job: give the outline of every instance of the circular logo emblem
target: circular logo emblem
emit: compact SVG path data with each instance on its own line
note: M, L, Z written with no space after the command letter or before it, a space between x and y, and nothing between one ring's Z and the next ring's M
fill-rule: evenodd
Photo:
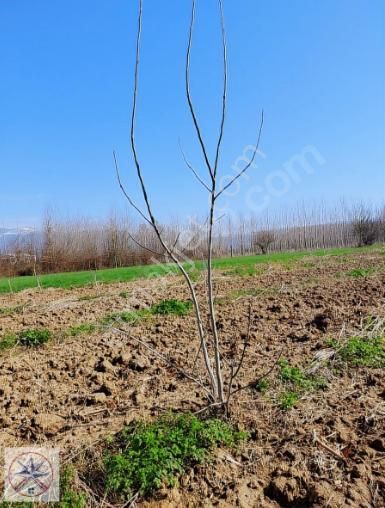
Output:
M39 453L31 451L17 455L12 461L8 469L8 477L9 483L15 492L21 496L32 497L38 497L48 491L53 481L53 470L52 465L49 459L43 455Z

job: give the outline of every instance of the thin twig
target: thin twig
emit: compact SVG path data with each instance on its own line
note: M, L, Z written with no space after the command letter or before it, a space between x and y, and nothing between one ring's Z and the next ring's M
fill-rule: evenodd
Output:
M250 383L244 386L240 387L236 389L231 392L231 396L240 391L248 388L256 386L260 381L270 375L271 373L275 368L279 361L281 357L285 347L283 347L271 368L269 368L266 372L256 379Z
M235 371L233 365L231 365L231 371L229 383L228 388L228 392L226 404L227 409L228 407L232 393L232 389L233 383L241 368L243 364L247 347L248 347L250 339L251 328L252 316L252 306L250 301L249 305L248 320L248 328L246 336L244 342L243 348L239 362L237 367Z
M116 153L117 152L113 151L113 155L115 167L116 174L118 182L119 185L124 195L130 204L141 216L147 223L151 225L151 222L141 209L136 205L132 199L128 194L123 184L120 176L120 172L118 163Z
M210 188L209 187L199 175L197 172L188 160L182 148L180 141L179 142L179 147L184 161L186 165L192 172L201 185L209 192L211 192Z
M322 442L318 437L315 430L313 430L313 441L318 444L324 449L334 456L336 459L340 460L346 464L347 462L346 458L338 452L337 451L333 449L325 443Z

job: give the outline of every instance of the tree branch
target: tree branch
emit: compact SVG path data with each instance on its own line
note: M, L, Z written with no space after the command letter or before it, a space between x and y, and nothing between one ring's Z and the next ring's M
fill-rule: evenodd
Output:
M211 192L211 190L201 177L199 175L193 167L189 162L186 157L183 151L180 141L179 142L179 147L182 154L182 156L186 165L192 172L201 185L209 192Z
M283 347L277 357L274 363L271 368L269 368L266 372L256 379L250 383L244 386L240 387L236 389L231 392L231 396L240 391L251 387L255 387L259 382L260 381L268 376L274 370L280 359L284 350L284 347Z
M129 203L140 215L148 224L152 225L150 220L148 218L143 212L134 202L130 196L128 194L121 180L119 167L115 151L113 151L114 162L115 166L116 175L118 182L119 185L124 195L128 201Z
M206 148L201 131L197 118L191 96L190 87L190 57L191 53L192 41L193 30L195 18L195 0L193 0L192 3L191 18L189 30L189 34L187 51L186 56L185 79L185 83L186 95L188 103L189 108L201 148L204 160L206 165L212 181L214 180L214 175L209 159Z
M241 171L231 179L229 183L224 186L221 190L216 193L215 198L216 199L226 190L239 178L248 170L253 163L259 147L262 130L263 125L264 121L264 113L262 109L261 115L261 119L259 129L258 131L257 142L251 159Z
M213 173L216 179L221 145L223 137L225 120L226 112L226 105L227 83L227 52L226 37L224 21L223 5L222 0L219 0L220 19L221 25L222 46L223 56L223 83L222 106L222 112L221 116L219 136L216 148L216 152Z

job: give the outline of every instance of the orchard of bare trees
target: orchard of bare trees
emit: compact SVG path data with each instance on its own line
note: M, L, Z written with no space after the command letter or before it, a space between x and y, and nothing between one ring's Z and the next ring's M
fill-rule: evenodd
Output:
M97 222L85 219L61 220L47 214L41 225L34 233L7 235L7 241L0 242L0 272L2 276L33 275L34 265L39 273L46 273L119 267L163 261L163 256L154 253L160 248L158 239L149 225L113 215L106 220ZM321 207L311 209L300 206L296 209L260 217L250 216L223 217L217 225L213 239L213 255L217 257L256 254L296 250L319 249L337 247L363 246L385 241L385 210L359 204L351 206L338 206L334 210ZM199 260L204 257L206 237L198 220L186 224L176 223L163 225L164 234L171 243L182 233L192 240L185 252L186 257ZM133 241L132 237L153 251L146 250Z

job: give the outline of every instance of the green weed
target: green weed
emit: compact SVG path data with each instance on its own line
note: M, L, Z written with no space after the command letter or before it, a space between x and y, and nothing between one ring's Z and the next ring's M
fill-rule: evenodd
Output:
M102 324L112 324L121 321L127 323L134 323L139 320L150 317L153 315L167 315L171 314L181 316L187 314L190 310L192 306L191 302L187 301L181 301L174 299L169 300L165 300L146 309L142 309L131 311L126 311L113 313L106 316L102 319Z
M75 472L72 467L66 467L61 471L60 480L60 489L61 491L60 502L56 504L58 508L85 508L87 505L87 497L85 493L79 492L74 488L74 480Z
M164 300L159 303L154 305L149 309L152 314L164 315L171 314L175 315L182 316L188 313L192 307L192 303L189 301L182 301L174 299Z
M83 323L81 324L72 326L67 330L67 334L72 337L77 336L83 334L90 334L94 332L97 328L97 325L93 323Z
M385 367L385 337L351 337L347 342L339 346L337 341L334 341L334 347L337 349L336 354L337 358L354 366L360 366L377 368L381 367Z
M269 381L266 379L260 379L253 387L253 389L263 394L266 393L269 388Z
M52 334L49 330L45 329L27 329L20 332L16 335L17 343L24 346L32 347L37 346L43 344L47 342L52 338Z
M280 394L278 398L279 406L282 410L289 410L293 408L295 406L299 399L299 395L297 392L291 391L285 391Z
M4 350L12 348L18 345L26 346L31 347L35 347L47 342L51 339L52 335L50 331L45 329L26 329L16 334L12 333L8 333L0 339L0 350Z
M314 390L325 388L327 382L321 377L307 375L303 370L298 367L292 366L289 363L285 358L278 363L280 369L279 372L279 376L282 382L286 383L290 383L294 388L305 391Z
M113 313L109 314L102 319L101 323L107 325L115 323L120 321L126 323L134 323L140 319L142 319L151 315L150 311L147 309L139 309L141 310L129 311L125 311Z
M15 334L11 333L6 333L0 340L0 350L4 350L12 348L16 346L17 344L17 337Z
M374 273L374 269L372 268L356 268L358 269L354 269L348 272L347 275L355 278L366 277Z
M288 410L295 406L302 394L308 391L324 389L327 385L327 383L325 379L319 376L308 375L300 368L295 366L291 366L286 359L283 359L278 362L279 368L279 377L282 383L283 383L289 388L279 394L278 399L279 406L281 409Z
M175 485L178 477L189 467L194 464L203 462L209 458L210 452L213 448L220 445L233 446L246 437L244 433L236 431L228 424L220 420L214 419L203 421L190 414L172 415L163 417L151 423L140 423L126 428L120 435L114 445L119 452L110 454L105 458L106 478L106 484L107 490L126 498L138 492L142 495L148 495L163 485L170 486Z

